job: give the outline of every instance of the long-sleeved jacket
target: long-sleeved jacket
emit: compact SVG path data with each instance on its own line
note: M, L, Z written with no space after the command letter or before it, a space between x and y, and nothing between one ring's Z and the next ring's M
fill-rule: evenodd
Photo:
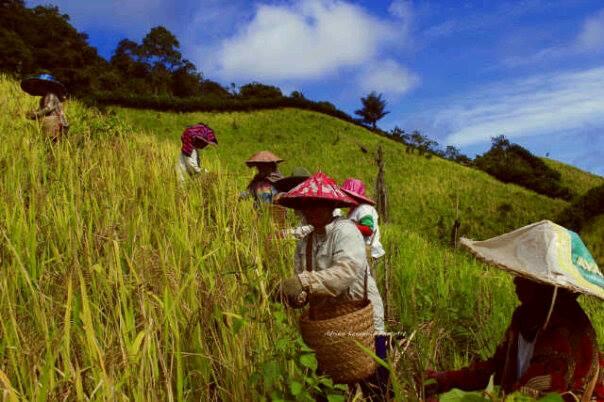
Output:
M56 95L52 93L48 93L40 99L39 109L31 113L33 119L37 119L42 118L48 116L56 116L59 120L61 126L66 127L69 125L63 110L62 104L59 99Z
M296 271L303 287L308 291L310 303L319 308L323 305L327 308L333 303L361 300L364 296L365 283L367 277L367 295L373 306L374 323L376 334L384 333L384 312L382 300L373 277L368 274L368 265L364 242L363 238L353 222L343 218L337 218L325 227L325 235L314 232L312 236L308 236L298 242L295 258ZM312 271L306 271L306 244L310 237L313 243L312 248L313 252Z
M519 322L528 317L521 317L522 311L520 306L516 311L502 342L497 348L494 356L485 361L476 362L464 369L438 373L436 377L439 392L444 392L452 388L471 390L483 389L487 384L491 375L494 374L495 383L501 385L505 392L519 391L534 397L550 392L561 393L571 391L580 398L599 366L599 353L594 330L588 318L575 300L571 300L561 305L557 304L547 327L537 335L534 342L532 356L521 374L519 370L518 355L520 330ZM597 384L593 398L599 401L604 399L602 384ZM567 400L575 400L568 396Z
M385 251L381 243L381 238L378 222L379 217L375 208L368 204L362 204L350 211L348 218L358 224L367 224L371 230L371 234L365 237L366 244L371 247L371 256L374 258L379 258L385 255Z
M274 182L284 177L282 175L279 171L275 171L266 176L255 175L251 182L248 185L246 190L240 194L240 198L246 198L253 197L254 200L257 206L264 204L270 204L273 202L273 198L279 193L274 184Z

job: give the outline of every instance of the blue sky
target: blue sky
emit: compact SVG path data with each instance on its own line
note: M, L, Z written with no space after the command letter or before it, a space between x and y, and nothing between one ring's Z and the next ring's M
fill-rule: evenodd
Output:
M360 106L359 98L373 89L384 94L391 113L379 123L382 128L389 129L397 125L408 131L418 129L444 145L455 145L472 156L488 149L491 137L503 134L539 155L546 155L604 176L604 2L600 0L424 1L398 0L306 0L293 1L194 0L29 0L27 5L55 4L68 14L76 28L89 34L89 42L108 58L121 38L139 41L152 26L164 25L178 36L184 55L195 63L206 77L226 84L242 84L255 80L280 86L286 93L299 89L310 99L330 101L351 114Z

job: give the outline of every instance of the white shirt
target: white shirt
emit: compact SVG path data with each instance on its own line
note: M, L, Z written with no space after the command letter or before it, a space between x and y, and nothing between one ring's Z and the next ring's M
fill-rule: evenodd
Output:
M362 204L350 211L348 218L356 223L360 223L361 219L368 215L372 217L374 223L373 234L365 239L366 244L371 246L371 256L374 258L379 258L385 255L385 251L380 241L380 231L378 223L379 216L376 209L372 206L368 204Z
M209 171L200 167L199 156L197 149L194 149L189 157L181 152L178 162L176 167L178 176L180 182L184 182L185 178L185 173L191 176L201 173L202 171L206 173Z
M517 379L519 379L523 376L527 369L532 358L535 344L535 340L532 342L527 342L519 332L518 337L518 343L517 347L518 351L517 362Z
M313 245L313 256L312 271L306 271L306 249L307 237L298 242L295 257L296 271L304 288L308 289L310 297L314 299L317 305L325 304L327 306L334 303L360 300L364 297L365 283L367 277L367 295L373 306L374 326L378 334L384 333L384 312L382 300L374 279L368 272L369 268L365 252L363 237L351 220L338 217L325 227L325 235L320 235L315 232L312 237Z

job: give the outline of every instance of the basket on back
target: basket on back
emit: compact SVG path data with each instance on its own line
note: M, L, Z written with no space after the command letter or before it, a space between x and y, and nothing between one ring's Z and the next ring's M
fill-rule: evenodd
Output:
M354 302L334 306L333 310L323 309L321 314L317 315L311 308L303 313L299 322L302 337L306 344L315 351L320 370L331 377L335 383L354 383L362 380L374 373L377 367L375 360L359 346L374 351L374 335L373 308L370 300L363 300L362 303ZM310 319L311 313L315 319Z
M354 383L365 379L375 372L377 365L375 360L363 348L374 351L374 330L373 307L367 296L367 269L364 278L364 299L341 303L333 302L318 308L310 299L310 308L302 314L299 321L300 329L304 342L315 351L320 370L331 377L335 383ZM312 233L307 240L306 255L306 269L312 272L312 243L313 239Z

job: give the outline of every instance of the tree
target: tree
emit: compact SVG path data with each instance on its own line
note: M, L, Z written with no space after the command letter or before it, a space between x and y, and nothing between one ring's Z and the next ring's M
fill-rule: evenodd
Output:
M158 26L151 29L149 33L144 37L140 49L140 53L144 61L154 68L158 68L161 65L171 72L180 67L183 62L181 53L179 49L180 45L176 37L168 30L162 26Z
M444 153L444 157L449 160L456 161L457 159L461 154L459 150L454 146L448 145L445 149Z
M492 145L490 150L484 154L476 157L474 161L475 166L504 182L511 182L545 195L557 198L570 199L574 196L571 191L562 185L560 173L546 165L545 162L518 144L513 144L502 135L492 138Z
M370 124L374 130L377 128L376 124L378 120L379 120L389 113L389 111L385 111L386 103L385 99L383 99L382 94L377 94L374 90L370 94L363 98L361 98L362 105L363 105L362 109L356 110L355 114L360 116L365 124Z
M198 73L194 65L189 60L184 60L183 65L174 72L172 76L172 93L176 96L181 97L185 97L197 95L201 94L201 83L202 79L201 74Z
M257 82L253 82L242 86L239 89L239 96L243 98L279 98L283 96L281 91L278 87L267 85Z

